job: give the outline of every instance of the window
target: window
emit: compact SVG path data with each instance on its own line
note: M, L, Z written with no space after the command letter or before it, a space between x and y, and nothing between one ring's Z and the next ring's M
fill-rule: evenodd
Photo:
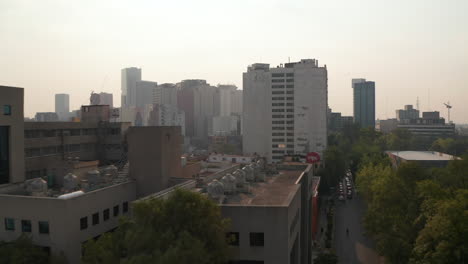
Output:
M272 82L275 83L284 82L284 79L272 79Z
M96 213L92 215L92 222L93 226L99 224L99 213Z
M287 79L286 82L294 82L294 79Z
M284 151L282 150L273 150L272 153L277 154L284 154Z
M286 134L284 133L272 133L272 136L283 136Z
M103 221L105 221L109 220L110 215L110 211L109 209L105 209L103 212Z
M284 112L284 109L272 109L272 112Z
M128 211L128 202L124 202L123 204L123 208L122 211L123 209L123 213L127 213Z
M294 77L294 73L287 73L286 76L289 77Z
M10 130L9 126L0 126L0 184L9 183L10 179L10 171L9 166L10 162L9 137Z
M254 246L263 247L264 245L264 233L257 233L254 232L250 233L250 246Z
M294 103L286 103L287 106L294 106Z
M119 215L119 206L117 205L118 206L114 206L113 211L113 216L116 217Z
M3 110L3 114L6 115L11 115L11 105L4 105Z
M286 88L294 88L294 85L286 85Z
M239 246L239 232L230 232L226 234L227 240L229 245L234 246Z
M15 220L11 218L5 218L4 221L5 226L5 230L12 231L16 230L15 229Z
M272 73L272 77L284 77L284 73Z
M32 231L32 227L31 222L30 220L21 220L22 230L22 232L30 232Z
M281 138L276 138L272 139L272 142L281 142L285 141Z
M272 121L272 124L283 124L286 122L284 121Z
M286 124L294 124L294 120L289 120L291 121L286 121Z
M87 229L88 225L88 221L87 217L82 217L80 220L80 230L82 230Z
M294 94L294 91L293 90L289 90L285 93L290 94Z
M284 91L272 91L272 94L284 94Z
M286 109L286 112L294 112L294 109Z
M294 100L294 97L288 97L285 99L290 100Z
M272 130L284 130L284 127L272 127Z
M285 86L283 85L272 85L272 88L285 88Z
M48 221L39 221L38 224L39 233L42 234L49 234L49 225Z
M272 100L283 100L286 98L284 97L272 97Z
M286 104L282 103L272 103L272 106L283 106Z
M287 118L293 118L295 116L293 115L287 115Z
M272 115L272 118L283 118L286 116L282 115Z

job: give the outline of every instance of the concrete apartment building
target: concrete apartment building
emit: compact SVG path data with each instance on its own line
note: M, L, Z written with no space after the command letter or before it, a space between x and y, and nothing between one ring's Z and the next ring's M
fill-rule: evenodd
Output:
M181 126L182 134L185 135L185 113L177 108L177 85L168 83L163 84L159 85L153 89L152 98L152 103L153 107L149 117L148 124L154 126Z
M23 88L10 87L6 86L0 86L0 148L0 184L13 183L21 182L23 180L25 171L24 154L24 112L23 108L24 100L24 92Z
M353 110L354 122L359 124L363 127L375 127L375 82L370 81L366 81L366 79L352 79L353 97Z
M16 239L23 233L29 234L35 244L54 254L64 254L70 263L79 263L83 243L117 227L119 216L129 213L129 202L145 195L169 187L169 185L162 186L158 184L167 184L172 176L178 177L180 165L180 127L160 127L130 128L128 141L130 148L128 159L136 168L126 165L119 172L115 166L101 168L89 172L84 176L77 177L72 170L63 178L63 182L52 185L40 177L26 181L24 170L25 164L24 135L36 135L47 136L41 140L33 139L28 144L36 145L52 145L57 140L51 128L46 129L47 123L42 124L43 129L24 130L23 117L23 89L0 86L0 102L3 111L0 116L0 208L0 222L0 241L10 241ZM69 143L76 142L82 137L92 141L95 135L80 134L94 128L83 124L69 129L70 135L67 139L63 137L64 131L59 132L59 142L63 140ZM43 157L42 163L50 162ZM55 135L61 129L55 128ZM29 123L34 126L41 123Z
M318 67L318 61L314 59L305 59L298 62L282 64L275 68L270 68L269 64L263 64L257 63L249 66L247 72L243 73L243 148L244 154L251 155L255 153L261 156L267 157L268 162L277 162L282 160L284 155L297 154L305 155L310 152L318 152L321 156L327 145L327 111L328 107L327 82L327 67Z
M269 165L256 161L243 167L238 164L221 171L196 180L189 180L170 188L141 199L164 198L170 195L175 188L181 188L199 192L204 192L221 207L222 216L231 220L231 226L228 234L233 240L230 246L232 254L232 263L300 264L313 263L312 258L313 243L312 238L314 231L313 224L314 200L317 196L317 188L321 178L313 175L312 165L305 165L300 163Z
M210 135L239 135L241 129L242 107L242 90L237 90L237 87L234 85L218 85L217 87L219 91L220 105L220 109L219 116L213 117L212 131L210 131Z
M63 177L66 173L68 169L68 162L69 158L77 158L81 161L89 161L98 160L102 164L108 164L115 163L121 160L125 157L124 143L125 139L124 135L130 125L129 123L121 123L71 122L24 122L24 129L25 177L29 179L40 177ZM57 181L62 182L62 179L54 179Z
M35 116L34 120L40 122L55 122L59 121L59 116L54 112L37 112L35 115Z

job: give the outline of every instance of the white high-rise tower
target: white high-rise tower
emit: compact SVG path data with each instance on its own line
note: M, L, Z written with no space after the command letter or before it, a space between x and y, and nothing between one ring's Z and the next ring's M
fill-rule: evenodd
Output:
M282 64L278 67L270 68L268 64L257 63L249 66L247 72L243 73L243 148L244 154L256 154L267 157L270 162L281 161L284 155L290 155L294 154L305 155L310 152L317 152L322 155L327 145L327 71L326 66L318 67L318 61L314 59L304 59L298 62Z

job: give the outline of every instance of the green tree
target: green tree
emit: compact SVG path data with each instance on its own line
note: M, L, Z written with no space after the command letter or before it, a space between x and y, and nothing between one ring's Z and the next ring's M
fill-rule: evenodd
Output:
M0 264L18 263L19 264L35 263L40 264L49 264L49 258L45 251L39 247L34 245L30 237L24 234L22 234L19 238L14 241L9 243L5 242L0 242Z
M228 225L228 220L222 218L219 206L199 193L178 189L167 199L150 199L136 203L133 208L133 218L122 220L117 230L113 233L104 235L96 241L90 241L85 247L84 263L174 263L180 264L185 263L224 263L228 260L229 250L226 239L226 233Z
M336 255L332 252L321 252L314 261L315 264L334 264L338 263L338 259Z
M468 221L466 220L468 216L468 190L464 189L456 192L456 196L451 199L440 200L436 205L435 214L430 218L422 231L418 235L413 252L411 263L418 264L426 264L465 263L468 259L468 245L466 242L468 235Z

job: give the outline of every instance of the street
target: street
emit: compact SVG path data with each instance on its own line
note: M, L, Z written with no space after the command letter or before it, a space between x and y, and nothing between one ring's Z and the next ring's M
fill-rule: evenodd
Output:
M379 257L373 249L375 245L372 241L364 236L364 228L360 223L365 211L365 205L363 200L359 196L354 194L352 199L347 199L343 201L336 201L335 205L335 232L334 245L339 262L344 264L355 263L370 264L383 263L383 258ZM349 230L349 235L346 234L347 227Z

